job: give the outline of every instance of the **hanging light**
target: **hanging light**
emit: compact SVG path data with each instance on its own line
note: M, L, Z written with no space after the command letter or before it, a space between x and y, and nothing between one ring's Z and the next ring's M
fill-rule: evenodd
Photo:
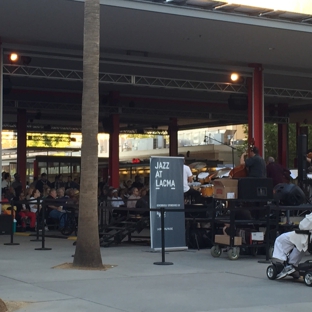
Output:
M235 82L239 80L240 77L239 74L235 73L232 73L231 76L231 81Z
M11 53L9 56L9 60L12 62L17 62L19 58L19 55L16 53Z

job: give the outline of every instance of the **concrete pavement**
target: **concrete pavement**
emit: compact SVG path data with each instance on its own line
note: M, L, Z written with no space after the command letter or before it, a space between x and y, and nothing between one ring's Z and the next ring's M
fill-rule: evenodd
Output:
M236 261L229 260L225 254L218 258L213 258L210 254L210 250L192 250L166 253L166 261L172 261L174 265L166 266L152 265L156 261L161 261L161 253L150 252L149 246L123 244L116 247L101 248L103 263L117 266L106 271L51 269L55 266L67 262L72 262L75 248L70 240L46 238L46 246L53 249L49 251L37 251L33 249L41 246L41 242L30 242L31 237L15 236L14 241L21 244L17 246L6 246L2 244L9 241L9 236L0 236L0 298L7 301L25 301L33 303L17 311L31 312L54 311L127 312L204 312L208 311L247 312L276 312L280 311L291 312L295 310L310 312L312 307L311 288L306 286L302 279L296 281L290 278L279 281L270 281L266 276L266 268L268 264L259 264L258 260L265 257L242 256ZM306 255L305 260L312 257Z

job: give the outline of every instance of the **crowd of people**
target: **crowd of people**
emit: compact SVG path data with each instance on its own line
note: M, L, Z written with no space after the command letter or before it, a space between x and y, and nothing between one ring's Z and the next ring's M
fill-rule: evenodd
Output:
M106 206L114 207L115 208L122 207L131 209L138 208L149 208L149 191L147 186L143 182L141 176L136 176L133 183L132 180L128 180L120 184L120 188L113 188L108 185L103 183L99 183L99 195L98 199L100 204L102 203Z
M58 229L62 229L66 220L64 206L68 207L71 204L78 204L79 200L79 185L70 175L64 183L62 175L57 175L52 183L49 181L46 173L42 173L39 179L34 179L34 183L28 184L24 189L18 174L14 174L14 181L11 182L10 173L2 172L2 201L9 203L2 205L2 213L7 214L11 214L12 209L10 204L12 201L17 203L12 211L17 222L17 227L19 231L27 231L25 230L36 231L37 220L41 219L42 209L42 203L45 199L46 207L45 215L46 219L52 219L59 220ZM104 183L99 183L98 203L113 208L123 207L127 209L144 208L149 208L149 196L148 187L144 185L143 180L140 176L136 176L134 181L128 180L121 183L119 188L114 188Z
M30 203L17 205L16 210L16 218L22 230L26 230L26 220L31 230L35 228L37 214L40 213L41 205L38 205L38 198L41 200L46 199L53 200L57 200L57 204L47 206L46 216L50 218L60 220L59 228L63 228L65 218L62 217L64 213L63 206L69 200L78 204L79 184L68 175L66 183L61 175L56 175L53 182L48 181L46 172L41 174L40 179L36 179L24 189L20 180L18 173L14 174L14 181L11 182L10 173L2 172L2 192L4 199L9 200L13 199L23 201L23 200L36 201L36 203ZM138 174L133 181L130 179L121 183L119 188L114 188L103 182L99 182L98 197L98 203L107 206L114 208L122 208L133 209L138 208L149 209L149 191L142 178ZM280 183L286 182L289 177L289 171L276 162L273 157L269 157L266 162L259 156L258 149L255 147L251 149L249 157L246 158L244 153L241 158L241 164L244 164L248 170L248 176L257 177L268 177L273 179L273 185ZM183 185L185 197L190 196L195 199L195 203L201 203L201 193L188 186L193 180L193 175L189 167L184 164L183 171Z
M2 204L2 213L11 215L13 213L17 223L17 230L25 232L27 228L31 231L36 231L37 221L41 219L43 202L45 200L46 205L45 220L50 219L58 220L59 224L58 227L60 231L64 226L66 221L66 217L64 208L73 205L77 205L79 201L79 184L73 181L69 175L67 183L62 181L62 175L58 175L53 183L48 180L46 173L42 173L40 179L33 182L24 189L19 177L18 173L14 174L14 180L11 184L10 174L6 172L2 172L2 202L7 202L7 204Z

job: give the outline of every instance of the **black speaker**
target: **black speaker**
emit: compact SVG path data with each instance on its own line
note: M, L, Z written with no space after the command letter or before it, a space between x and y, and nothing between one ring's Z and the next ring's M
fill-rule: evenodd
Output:
M238 199L255 200L255 201L259 200L260 201L265 200L263 201L272 200L273 198L273 180L269 178L262 178L248 177L244 177L246 178L242 178L238 179Z
M245 95L235 94L231 94L228 100L228 105L230 110L247 110L248 108L248 97Z
M300 134L298 137L297 153L298 165L298 181L301 182L307 180L307 162L306 160L308 140L306 134Z
M306 202L306 197L304 193L301 188L296 185L292 184L282 183L275 186L273 191L274 195L274 202L277 204L287 206L297 206Z

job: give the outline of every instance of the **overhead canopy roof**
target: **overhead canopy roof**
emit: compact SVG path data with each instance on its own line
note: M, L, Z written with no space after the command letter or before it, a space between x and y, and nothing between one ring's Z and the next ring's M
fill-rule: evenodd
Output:
M169 117L177 117L180 129L242 123L247 123L247 112L229 110L227 102L230 94L247 94L245 83L233 85L228 82L231 71L238 71L245 79L252 76L252 69L249 64L262 64L264 71L265 115L268 122L287 122L287 118L276 116L275 104L288 102L290 118L294 121L303 121L309 111L312 97L311 68L312 47L309 43L312 30L310 15L269 10L239 5L228 5L223 1L218 2L209 0L167 1L101 0L100 122L111 113L120 113L121 130L152 129L167 129ZM83 0L2 0L0 14L0 30L4 51L4 70L5 84L12 84L12 90L4 98L4 128L15 127L17 108L27 108L30 128L37 130L79 131L81 114L83 19ZM13 65L8 62L7 56L12 50L31 58L31 63L26 62ZM304 116L297 113L304 110ZM103 130L101 122L99 130Z

